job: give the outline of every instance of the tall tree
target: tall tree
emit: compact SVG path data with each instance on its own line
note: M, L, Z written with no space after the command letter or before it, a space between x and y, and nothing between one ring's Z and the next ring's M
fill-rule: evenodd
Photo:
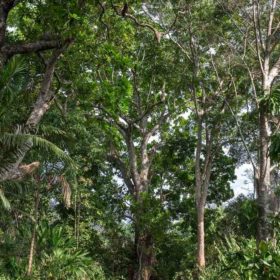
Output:
M219 22L215 22L215 3L208 1L201 3L190 1L187 4L180 1L170 1L166 7L159 8L151 6L149 16L153 18L155 12L160 19L155 19L165 31L169 35L166 39L171 41L182 53L186 59L181 60L181 64L185 64L185 72L187 88L189 95L188 99L192 105L188 109L189 113L193 112L195 123L196 136L197 140L196 144L195 161L195 185L196 201L197 223L197 264L200 269L205 268L205 239L204 216L211 176L213 162L218 152L224 144L222 140L227 132L225 125L229 116L226 104L231 102L228 93L231 89L230 77L224 74L221 78L217 72L217 62L219 65L218 69L224 71L226 66L221 59L223 52L216 55L219 56L215 63L213 57L219 50L220 39L215 35L215 29L220 29ZM213 32L209 31L211 25ZM171 29L166 27L171 26Z
M277 1L253 1L244 3L228 1L229 2L220 5L221 9L226 17L230 19L232 27L236 30L235 45L228 44L228 39L225 41L232 50L242 66L247 71L247 75L251 85L249 91L252 93L250 102L251 110L256 112L258 116L258 121L257 128L259 133L256 154L256 160L252 161L255 177L255 182L259 212L259 218L257 236L258 241L270 239L270 231L268 223L269 209L269 197L272 191L271 184L271 173L276 166L272 166L270 154L271 135L277 132L277 125L273 125L273 113L271 105L273 101L273 93L278 84L277 78L279 74L279 42L278 38L279 28L279 10Z
M98 86L100 93L95 107L97 118L107 123L105 127L108 139L107 145L110 148L108 158L119 172L127 187L132 200L131 212L134 230L134 253L135 263L133 279L150 279L153 272L153 267L155 263L154 237L145 218L149 213L149 206L153 193L151 181L153 177L153 160L161 145L163 128L169 119L175 111L182 97L178 87L180 83L175 83L175 71L169 66L177 60L175 53L166 53L168 44L158 45L149 32L139 40L139 36L144 32L134 34L127 24L125 37L129 31L131 36L123 38L131 40L128 45L118 49L114 44L108 45L104 55L110 54L110 68L100 69ZM181 78L176 76L177 81Z

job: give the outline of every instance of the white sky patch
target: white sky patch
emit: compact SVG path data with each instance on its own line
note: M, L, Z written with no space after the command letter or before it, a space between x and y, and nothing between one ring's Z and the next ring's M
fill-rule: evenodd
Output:
M235 114L240 117L249 112L253 112L252 111L252 108L253 110L252 106L249 105L249 107L245 106L243 108L242 107L240 111ZM249 108L249 111L248 110Z
M226 146L223 146L222 149L225 154L225 155L229 155L230 147L228 146L224 147Z
M237 178L231 185L232 188L234 192L234 196L236 197L242 194L246 196L254 193L254 188L252 180L250 177L250 173L252 174L253 171L252 166L251 164L243 164L243 165L237 168L236 167L235 173L237 177Z
M157 132L156 134L151 136L148 142L148 144L152 143L153 142L157 142L157 144L160 140L160 134Z
M17 30L17 28L13 26L7 26L7 32L12 33L16 32Z
M159 16L157 15L152 15L149 10L145 3L143 4L142 5L142 9L145 13L149 15L149 16L154 22L158 23L160 20Z
M172 34L165 34L164 33L163 38L167 39L171 39Z
M185 119L186 121L190 116L192 111L191 110L187 110L187 111L179 115L181 117Z
M49 202L50 207L52 207L53 208L59 204L59 201L55 198L51 198Z
M113 181L114 181L120 186L124 184L123 180L120 176L116 175L113 175Z
M207 54L214 55L218 52L215 50L215 48L210 47L208 51L207 50Z

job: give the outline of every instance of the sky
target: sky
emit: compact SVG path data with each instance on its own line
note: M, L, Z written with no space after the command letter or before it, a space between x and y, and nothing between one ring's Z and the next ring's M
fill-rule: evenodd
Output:
M234 196L236 197L241 194L247 195L249 194L253 194L254 190L253 185L253 183L250 177L251 177L252 173L252 168L251 164L243 164L243 165L237 168L236 167L235 174L237 177L237 178L231 185L234 191Z

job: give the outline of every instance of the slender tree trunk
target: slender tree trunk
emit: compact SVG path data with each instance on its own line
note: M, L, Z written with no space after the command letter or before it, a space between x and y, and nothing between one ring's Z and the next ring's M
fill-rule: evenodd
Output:
M201 205L201 202L198 206L197 211L197 247L197 262L199 269L204 269L205 267L205 241L204 222L204 214L205 210L204 209L204 205Z
M79 248L80 234L80 224L81 200L81 195L79 191L78 194L76 192L75 199L75 230L76 246L77 250Z
M30 276L31 276L32 272L32 267L34 255L35 249L36 233L36 226L35 224L33 230L32 235L30 247L29 257L28 264L27 275Z
M7 55L2 52L2 48L5 44L6 35L7 19L9 11L11 10L14 4L14 1L12 0L8 0L10 1L1 1L0 4L0 69L1 71L7 59Z
M39 196L39 192L38 187L35 192L35 196L34 211L34 221L32 234L30 246L29 257L28 262L27 275L30 276L31 276L32 272L33 259L34 259L36 243L36 234L38 218L38 214L39 202L40 198Z
M259 150L260 158L259 169L258 192L258 201L259 215L257 233L257 241L265 240L269 240L268 216L268 196L270 189L270 166L269 145L269 141L270 131L268 115L268 109L266 105L265 105L260 108L259 121L259 133L260 145Z
M197 126L198 124L197 137L196 155L195 170L195 178L196 190L195 188L196 195L196 199L197 221L197 264L200 270L205 268L205 252L204 235L205 237L204 228L204 204L202 198L204 194L202 186L203 183L201 169L201 161L200 156L201 158L202 144L202 120L203 119L198 116L198 121Z
M259 105L259 165L258 196L257 200L258 204L259 212L257 231L257 241L267 240L271 238L268 222L268 214L269 204L268 197L269 195L271 182L270 173L270 157L269 152L271 129L270 131L269 116L270 115L268 102L267 101L261 101ZM269 2L269 17L268 24L265 31L267 36L263 39L259 19L261 16L257 1L253 1L253 19L254 23L256 48L263 80L262 83L262 97L266 98L270 96L273 83L275 79L279 74L280 67L280 59L279 57L271 68L271 60L273 56L273 41L271 37L273 33L273 23L275 19L275 13L277 10L277 0ZM263 47L263 53L261 50Z

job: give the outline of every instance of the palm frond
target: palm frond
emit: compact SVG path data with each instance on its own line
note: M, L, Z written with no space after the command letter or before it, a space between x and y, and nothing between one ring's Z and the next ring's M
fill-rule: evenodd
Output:
M23 155L26 146L31 146L39 148L39 149L49 153L68 164L71 169L75 170L75 165L73 161L67 153L59 148L58 146L51 142L39 136L30 134L20 133L3 133L0 137L0 143L6 150L10 150L10 153L12 153L12 158L16 158ZM1 162L0 165L0 172L2 168L6 169ZM13 161L10 162L13 163Z
M66 136L66 132L65 131L53 126L49 125L40 125L40 130L39 130L41 135L46 136Z
M0 96L1 104L10 102L13 98L15 96L21 91L22 91L26 83L26 70L27 68L23 59L15 56L16 57L11 58L8 63L3 69L0 74Z
M8 200L5 195L3 190L0 188L0 198L2 202L3 206L6 210L10 210L11 208L10 202Z

